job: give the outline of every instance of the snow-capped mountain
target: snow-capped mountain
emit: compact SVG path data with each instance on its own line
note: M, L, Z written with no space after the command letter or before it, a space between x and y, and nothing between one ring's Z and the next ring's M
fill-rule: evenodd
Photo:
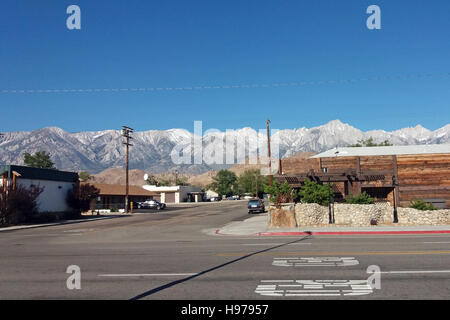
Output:
M6 133L0 141L0 162L10 164L23 164L23 156L25 152L34 153L38 151L45 151L49 153L57 168L64 170L85 170L91 173L96 173L108 168L124 166L125 156L125 150L120 130L108 130L102 131L70 133L56 127L49 127L29 132L14 132ZM319 127L280 130L272 135L274 143L278 138L279 144L279 156L288 157L301 152L321 152L336 147L344 147L355 143L359 140L373 137L376 142L387 140L396 145L431 144L443 144L450 143L450 124L434 131L429 130L419 125L413 128L406 128L390 132L379 130L364 132L338 120L334 120ZM193 155L190 163L175 164L172 159L171 154L175 146L180 145L187 146L194 141L194 136L191 132L181 129L153 130L134 133L130 153L130 168L145 170L149 172L158 173L171 170L196 174L228 167L232 165L211 164L203 163L195 164ZM200 138L202 142L203 152L214 156L214 150L222 150L226 144L225 137L235 139L247 137L245 145L246 154L240 154L234 146L236 154L234 163L241 162L244 158L253 156L257 153L256 148L259 144L261 155L266 156L266 144L267 138L264 132L258 132L249 127L240 129L223 132L209 133ZM197 157L202 151L196 150Z

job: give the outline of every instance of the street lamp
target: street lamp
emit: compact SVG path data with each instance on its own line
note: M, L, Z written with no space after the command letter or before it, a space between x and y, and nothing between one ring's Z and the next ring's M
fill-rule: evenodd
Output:
M333 200L330 196L328 203L329 211L329 224L333 224L334 222L334 217L332 216L331 203L332 201L334 204L334 197L333 195ZM330 177L328 177L328 187L331 188L330 179Z
M393 223L398 223L397 205L396 196L397 198L396 190L396 186L398 186L399 185L397 181L395 176L392 176L393 195L393 199L394 209L393 214L394 218Z

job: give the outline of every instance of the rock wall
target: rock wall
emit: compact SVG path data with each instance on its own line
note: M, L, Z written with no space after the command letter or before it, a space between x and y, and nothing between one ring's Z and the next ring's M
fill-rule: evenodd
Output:
M268 208L269 213L268 222L268 228L287 227L320 226L329 226L329 208L326 206L321 206L317 204L290 204L277 208L272 206ZM338 203L334 205L334 211L335 225L348 226L370 226L371 222L377 225L389 225L393 224L393 209L389 203L378 203L370 205L344 204ZM423 211L410 208L398 208L398 225L441 225L450 224L450 210Z
M271 205L268 209L268 227L270 228L285 227L290 228L294 228L298 226L295 217L295 213L294 204L287 204L277 208Z

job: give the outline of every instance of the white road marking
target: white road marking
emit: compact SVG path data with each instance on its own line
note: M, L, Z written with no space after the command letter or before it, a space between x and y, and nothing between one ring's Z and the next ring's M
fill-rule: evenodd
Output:
M160 273L158 274L100 274L97 276L102 277L157 277L162 276L160 277L169 276L189 276L198 275L198 273Z
M382 274L414 274L433 273L450 273L450 270L417 270L413 271L385 271L379 272Z
M334 266L338 267L343 266L351 266L358 265L360 262L353 257L291 257L287 258L274 258L272 265L276 266L291 267L306 267L311 266L315 267L328 266Z
M78 233L91 232L95 230L96 229L74 229L70 230L62 231L62 233Z
M240 244L243 246L263 246L280 245L310 245L313 243L293 243L289 244L283 243L251 243L247 244Z
M255 293L265 296L283 296L287 297L292 296L356 296L367 295L373 293L373 290L368 281L369 280L262 280L261 283L266 283L270 282L273 284L261 284L257 286ZM293 283L288 285L284 283ZM293 287L296 289L288 289Z
M450 244L450 242L424 242L422 243L431 244Z

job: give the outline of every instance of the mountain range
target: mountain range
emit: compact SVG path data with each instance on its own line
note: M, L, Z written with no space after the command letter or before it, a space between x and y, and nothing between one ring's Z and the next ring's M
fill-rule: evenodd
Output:
M123 167L125 162L125 148L120 130L109 130L71 133L57 127L48 127L37 130L4 133L0 141L0 162L10 164L23 164L23 157L25 152L32 153L39 151L45 151L49 153L57 168L62 170L81 171L87 171L91 173L97 173L109 168ZM279 157L289 157L302 152L321 152L332 148L348 146L355 143L359 140L373 138L375 142L381 142L386 140L395 145L436 144L445 144L450 143L450 123L434 132L419 125L390 132L382 130L362 131L338 120L334 120L324 125L311 128L306 128L278 130L271 138L279 141ZM133 133L132 146L130 150L130 168L144 170L151 173L159 173L177 170L181 173L201 174L208 171L231 167L231 165L213 164L174 164L170 155L175 146L194 139L193 133L183 129L141 131ZM247 127L227 132L235 137L245 136L249 137L246 149L247 153L240 158L235 156L235 164L248 157L255 156L255 150L251 147L260 143L262 155L266 155L265 142L267 138L264 134ZM202 138L203 151L213 148L222 148L225 132L206 133Z

